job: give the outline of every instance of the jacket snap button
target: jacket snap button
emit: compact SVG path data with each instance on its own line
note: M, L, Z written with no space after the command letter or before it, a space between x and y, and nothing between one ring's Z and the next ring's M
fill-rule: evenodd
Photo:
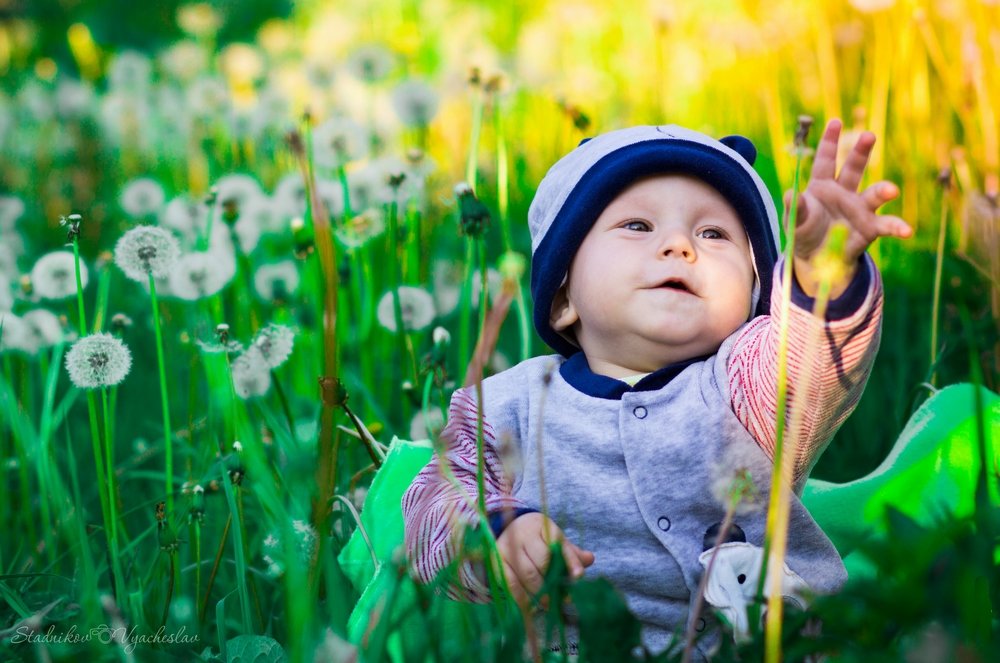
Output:
M644 419L647 415L647 409L642 406L637 406L633 411L634 416L640 419Z
M704 618L699 618L696 627L696 631L698 632L702 632L705 630L706 626L706 622Z
M671 526L671 522L669 518L663 516L658 519L657 524L660 529L665 532L669 530Z

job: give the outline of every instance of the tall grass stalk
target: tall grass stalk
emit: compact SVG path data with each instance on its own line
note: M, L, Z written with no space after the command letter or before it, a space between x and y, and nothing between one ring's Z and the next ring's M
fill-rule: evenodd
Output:
M232 521L233 543L236 568L236 580L241 612L243 634L250 634L254 632L250 615L250 602L247 584L247 576L248 572L244 550L244 528L242 524L235 493L231 480L228 476L223 476L220 480L224 490Z
M511 234L509 214L509 174L507 145L504 131L503 116L496 104L494 104L494 132L496 136L496 154L498 211L503 250L506 255L513 251L513 242ZM518 279L515 300L515 309L517 317L520 340L520 352L519 357L522 362L531 357L531 343L532 335L530 322L521 279Z
M782 278L781 313L782 324L779 329L777 367L775 440L773 477L763 545L763 562L756 594L759 600L763 593L767 567L770 563L771 550L778 535L780 513L783 507L781 501L784 496L785 457L784 450L788 384L788 338L795 239L794 227L796 222L798 195L803 161L806 154L805 139L808 125L800 118L800 128L796 135L796 156L790 205L784 224L784 258ZM778 639L771 643L772 634L771 627L773 616L769 612L766 648L766 663L776 663L780 658L780 613L777 621ZM751 614L751 622L755 624L757 616Z
M931 321L930 360L931 377L930 382L932 386L937 386L937 369L938 335L940 320L940 306L944 253L947 234L947 218L950 171L944 169L938 179L941 186L941 202L939 216L939 231L936 252Z
M150 298L153 316L161 399L161 406L163 422L163 435L165 459L165 489L167 514L174 514L173 491L173 460L172 437L170 418L169 399L167 386L163 342L158 300L154 276L150 273L149 278Z

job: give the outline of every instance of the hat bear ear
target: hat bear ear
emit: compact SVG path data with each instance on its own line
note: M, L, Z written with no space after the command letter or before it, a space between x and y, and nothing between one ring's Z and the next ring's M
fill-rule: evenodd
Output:
M585 137L578 143L577 147L579 147L590 141L593 137Z
M751 166L754 164L757 154L757 150L751 141L746 137L739 135L730 135L720 139L720 142L740 154Z

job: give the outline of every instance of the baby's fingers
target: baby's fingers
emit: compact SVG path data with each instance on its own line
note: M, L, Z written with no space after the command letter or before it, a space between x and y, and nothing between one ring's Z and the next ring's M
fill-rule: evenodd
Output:
M592 552L583 550L574 544L568 541L563 541L563 554L571 578L577 579L583 576L585 568L593 564L595 557Z
M866 188L861 194L862 199L871 211L874 211L883 205L898 197L899 193L899 189L894 183L887 181L880 181Z
M912 236L913 232L912 228L901 217L886 215L876 215L875 229L878 235L882 237L894 237L906 239Z
M507 562L503 560L503 571L512 597L517 604L522 606L528 604L528 599L527 594L516 573L512 566Z

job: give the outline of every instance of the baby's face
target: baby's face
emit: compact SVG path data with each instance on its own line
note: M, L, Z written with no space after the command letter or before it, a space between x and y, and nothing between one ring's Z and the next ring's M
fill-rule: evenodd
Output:
M664 175L641 179L619 194L599 217L581 245L571 265L566 286L555 297L551 323L556 330L571 330L594 371L618 377L656 370L671 363L711 353L749 317L754 274L748 239L740 218L721 194L699 179L681 175Z

